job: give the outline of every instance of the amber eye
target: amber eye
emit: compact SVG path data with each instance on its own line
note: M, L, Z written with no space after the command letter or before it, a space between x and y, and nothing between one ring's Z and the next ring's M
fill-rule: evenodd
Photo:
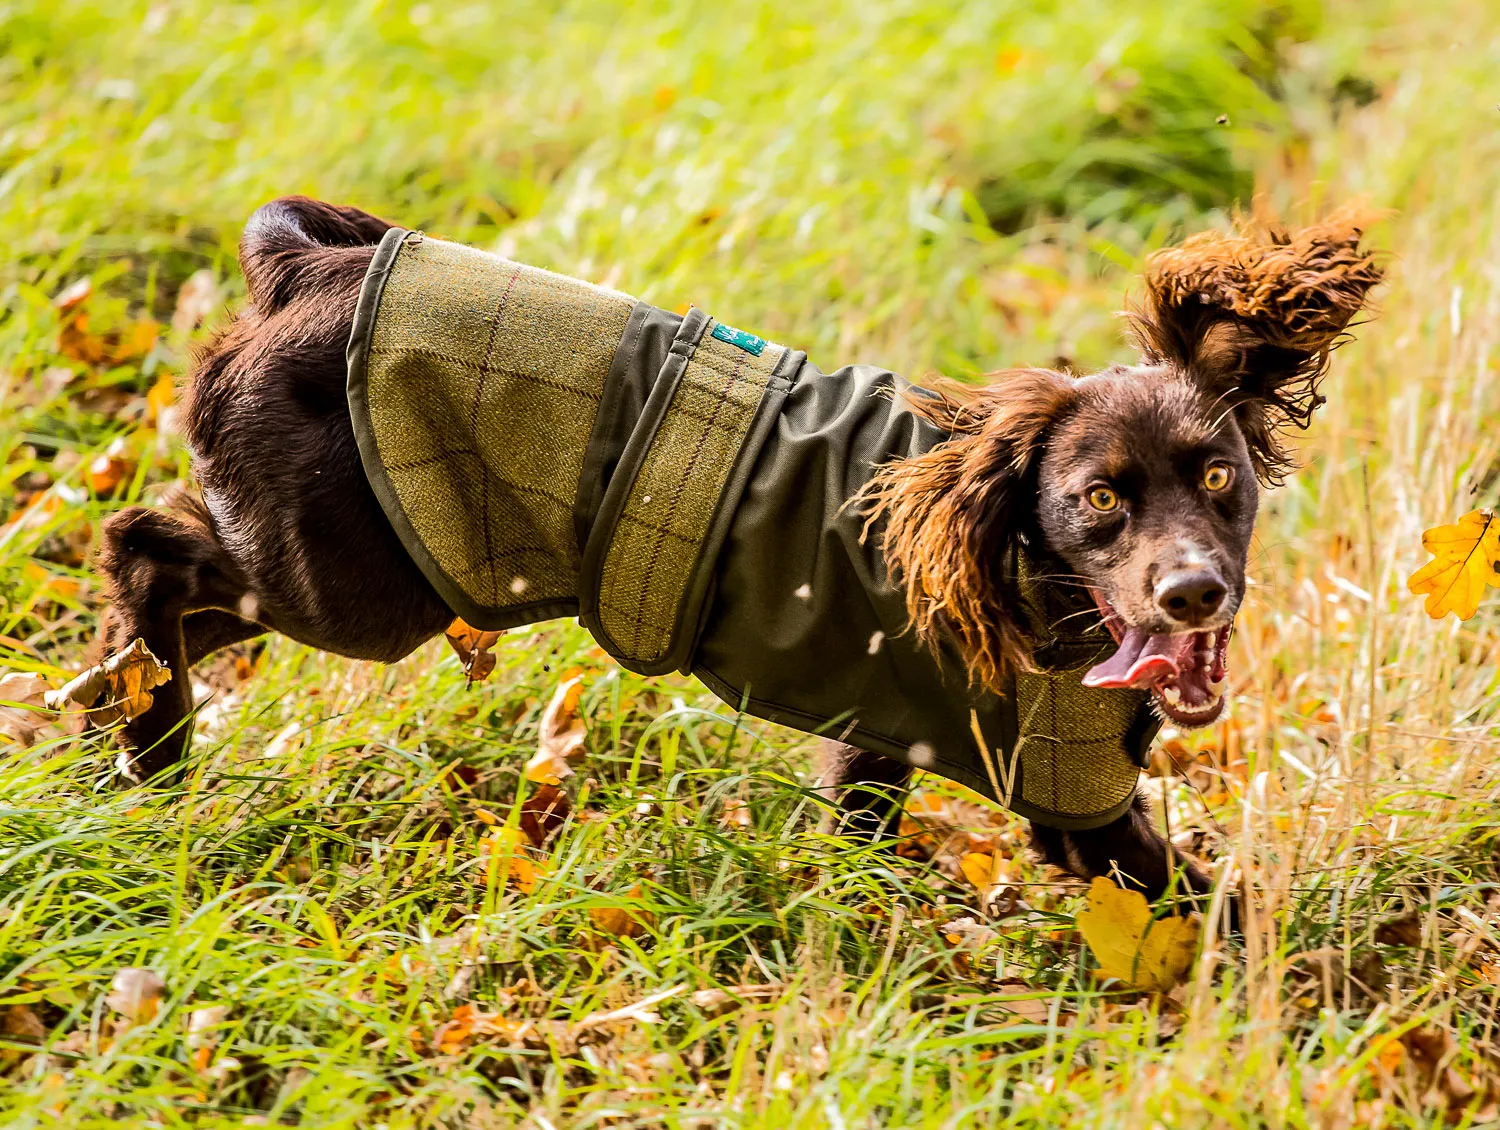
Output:
M1091 507L1097 511L1106 513L1116 510L1120 503L1119 497L1113 489L1105 486L1097 486L1090 489L1088 496L1088 501Z
M1232 471L1227 465L1215 463L1210 465L1205 471L1203 478L1203 483L1206 489L1217 492L1226 489L1232 481L1233 477Z

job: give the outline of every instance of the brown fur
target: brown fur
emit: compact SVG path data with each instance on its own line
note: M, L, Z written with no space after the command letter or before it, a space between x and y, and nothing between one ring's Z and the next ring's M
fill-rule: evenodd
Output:
M1355 220L1338 218L1304 232L1201 237L1150 260L1145 304L1131 315L1149 365L1079 378L1043 370L1017 370L978 390L947 382L912 406L953 437L921 456L882 467L867 496L893 573L903 581L914 629L934 647L946 632L955 636L978 682L994 687L1032 655L1010 559L1022 542L1046 543L1095 583L1134 584L1136 604L1150 609L1158 565L1172 565L1168 544L1194 538L1238 589L1255 506L1255 474L1271 480L1288 465L1273 433L1286 422L1306 423L1331 350L1381 272L1358 248ZM125 726L124 775L138 781L175 774L191 730L190 667L219 647L271 630L345 656L393 662L442 630L453 616L402 548L363 474L347 406L345 350L360 282L387 222L355 210L292 196L266 205L251 218L240 248L251 304L201 356L185 415L203 502L180 496L161 509L129 508L107 521L101 563L113 600L105 642L115 649L140 636L174 671L150 711ZM1048 859L1087 878L1119 867L1155 898L1179 867L1191 892L1207 891L1207 878L1172 852L1137 807L1106 828L1072 834L1037 829L1036 844ZM840 791L850 834L885 834L909 770L864 751L844 748L837 760ZM1091 525L1078 500L1104 450L1140 479L1140 513L1127 538ZM1199 499L1179 463L1199 450L1244 471L1234 498ZM1218 405L1227 400L1238 424L1220 428Z
M1323 399L1317 390L1330 356L1384 274L1376 254L1358 247L1363 227L1375 214L1351 206L1295 234L1274 225L1240 224L1234 234L1203 233L1153 255L1147 262L1145 299L1127 314L1146 367L1136 379L1183 380L1205 393L1210 407L1234 413L1258 479L1275 486L1294 465L1278 434L1292 424L1304 428ZM1003 563L1019 539L1033 533L1026 521L1036 499L1035 460L1057 426L1078 401L1076 377L1031 369L994 373L983 388L941 381L935 398L911 396L911 408L956 435L924 455L883 466L863 496L870 507L868 529L885 519L884 551L893 573L904 583L912 627L935 651L946 634L954 640L977 682L999 691L1012 671L1026 669L1033 646L1019 614L1015 571ZM1129 447L1134 437L1118 425L1110 438Z
M1304 429L1323 400L1318 390L1334 348L1348 340L1345 330L1366 304L1368 292L1384 278L1379 256L1358 246L1364 230L1379 214L1352 204L1314 225L1292 233L1279 225L1242 222L1233 234L1203 233L1187 239L1180 247L1157 251L1146 263L1144 300L1127 314L1146 362L1188 369L1210 385L1210 391L1236 413L1259 477L1268 485L1278 485L1295 466L1278 433L1292 424Z
M994 568L1010 549L1034 508L1034 495L1026 492L1027 473L1044 435L1072 397L1071 380L1048 370L1018 370L994 374L992 384L976 389L950 381L933 382L934 397L910 397L910 408L956 436L925 455L892 463L881 470L865 496L871 506L866 532L883 516L886 520L883 548L888 565L903 579L910 624L920 638L936 650L945 630L952 631L976 682L993 688L1002 684L1009 672L1028 667L1032 648L1012 570Z

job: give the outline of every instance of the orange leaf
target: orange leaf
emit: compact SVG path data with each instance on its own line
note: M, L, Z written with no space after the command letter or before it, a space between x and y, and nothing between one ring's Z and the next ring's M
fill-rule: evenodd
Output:
M1423 547L1435 558L1410 577L1407 588L1415 595L1426 595L1425 610L1432 619L1441 619L1451 610L1461 621L1474 617L1487 584L1500 586L1500 524L1491 510L1479 509L1466 514L1453 524L1431 528L1423 533Z
M573 772L569 760L581 754L588 733L583 720L577 716L577 709L582 690L582 676L575 676L557 687L541 718L538 749L526 766L525 775L529 781L556 786Z
M523 802L520 819L521 829L535 847L541 848L552 833L562 826L570 811L570 802L566 793L556 785L543 784Z
M502 635L500 631L482 631L469 625L461 618L456 618L445 632L445 637L462 662L468 681L484 681L493 671L496 660L490 650Z
M591 907L589 913L594 927L602 933L618 937L633 938L641 936L654 922L654 916L643 910L629 910L624 907ZM638 883L628 893L627 898L640 899L644 891Z

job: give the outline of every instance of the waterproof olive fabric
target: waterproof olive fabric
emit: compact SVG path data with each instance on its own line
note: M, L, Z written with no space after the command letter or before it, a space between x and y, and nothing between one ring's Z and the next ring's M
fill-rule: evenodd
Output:
M949 437L910 411L904 397L925 394L886 369L858 365L823 374L804 355L720 323L696 308L682 317L605 289L399 229L384 237L365 280L349 350L349 400L366 472L402 543L453 610L477 628L497 629L574 613L623 666L646 674L690 670L727 702L751 714L858 745L951 777L1045 825L1088 828L1115 819L1128 806L1156 724L1144 692L1085 689L1079 678L1111 645L1101 629L1054 629L1083 623L1074 594L1043 583L1026 583L1040 667L997 695L974 689L955 654L936 658L907 631L905 604L853 499L882 462L926 451ZM1024 554L996 566L1041 576L1056 567Z

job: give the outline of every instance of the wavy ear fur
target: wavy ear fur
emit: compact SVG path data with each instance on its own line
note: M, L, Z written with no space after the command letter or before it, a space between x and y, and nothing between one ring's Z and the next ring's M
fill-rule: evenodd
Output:
M1035 528L1035 460L1048 429L1071 401L1073 382L1062 374L1046 370L1020 370L996 374L994 384L975 389L950 381L939 382L930 396L911 395L907 400L911 409L954 435L922 455L895 461L880 467L862 496L869 505L866 533L884 517L883 549L889 568L904 582L909 619L919 637L936 651L945 630L956 641L974 680L998 691L1012 672L1029 668L1034 643L1028 631L1014 568L1007 562L1022 533Z
M1325 402L1317 386L1327 370L1331 351L1349 339L1344 332L1366 303L1368 292L1384 278L1378 255L1358 246L1365 227L1380 216L1356 205L1340 209L1323 222L1294 232L1279 227L1241 223L1233 234L1205 233L1190 238L1180 247L1159 251L1146 262L1144 300L1126 315L1147 363L1172 365L1187 372L1216 401L1234 409L1259 477L1270 486L1279 483L1295 464L1277 434L1290 425L1306 428L1315 409Z

